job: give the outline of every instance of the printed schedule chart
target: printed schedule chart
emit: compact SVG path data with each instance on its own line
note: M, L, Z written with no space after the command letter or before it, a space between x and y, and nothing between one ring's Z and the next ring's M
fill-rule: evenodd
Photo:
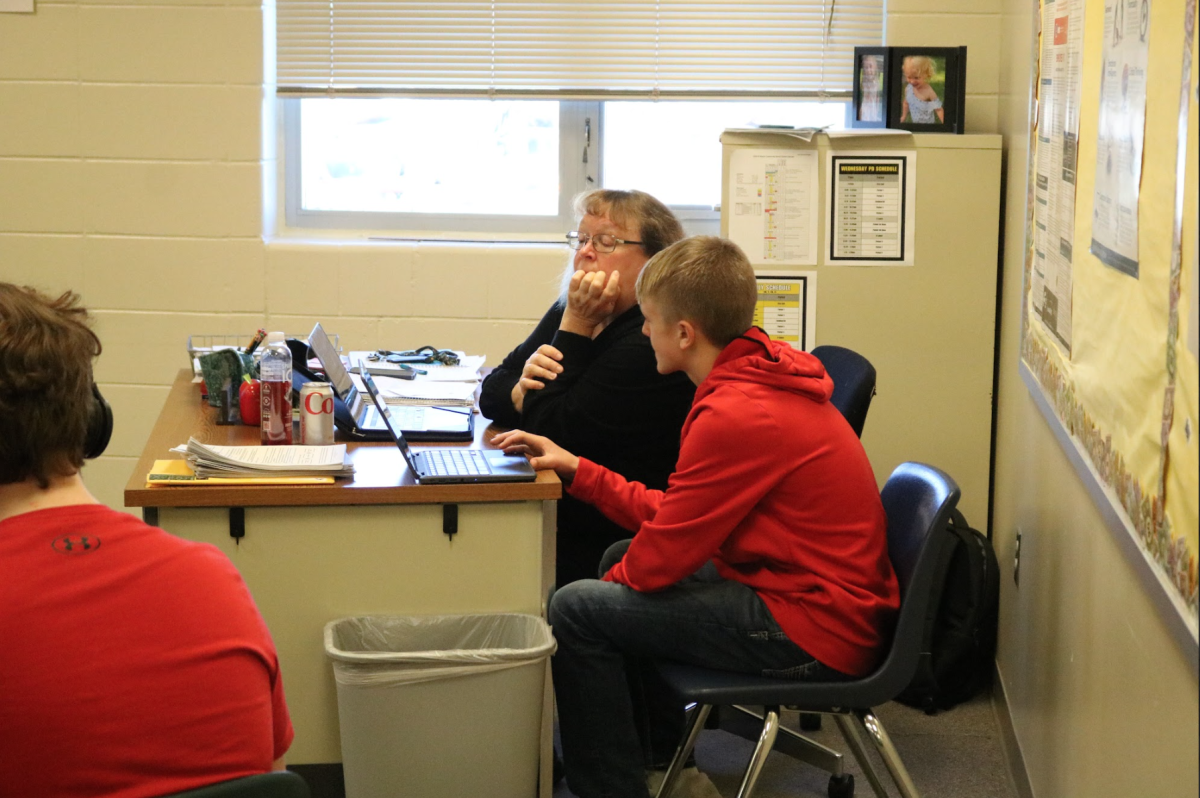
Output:
M911 264L911 211L913 198L910 194L912 178L906 156L874 157L835 155L830 160L830 182L828 262L848 265L861 264Z
M815 325L816 272L806 271L787 272L781 271L755 271L759 292L752 323L766 332L771 339L787 343L795 348L807 351L812 347Z

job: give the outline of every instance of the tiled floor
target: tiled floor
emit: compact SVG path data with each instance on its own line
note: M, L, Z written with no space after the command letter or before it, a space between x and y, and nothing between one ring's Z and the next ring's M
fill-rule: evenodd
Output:
M934 716L893 702L880 708L878 714L923 798L1018 798L1003 753L1000 733L988 694ZM705 731L698 742L696 757L699 768L708 774L723 796L735 796L753 745L743 739L721 731ZM827 794L828 774L774 752L768 759L755 792L756 798L824 798ZM834 721L826 718L821 731L806 734L833 749L847 753L847 770L855 775L857 797L872 797L871 787L846 747ZM874 765L891 797L900 795L873 749ZM554 798L572 798L573 794L563 783L554 791ZM797 728L797 713L784 712L784 726Z

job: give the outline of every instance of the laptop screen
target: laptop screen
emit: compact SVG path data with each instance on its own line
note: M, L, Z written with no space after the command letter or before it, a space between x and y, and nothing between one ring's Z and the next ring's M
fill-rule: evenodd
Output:
M373 379L365 367L360 367L359 375L372 401L383 418L386 426L415 474L419 472L402 430L400 423L394 419L387 404L383 400Z
M331 341L321 325L317 323L310 334L309 339L309 346L320 362L325 373L338 397L349 406L354 392L354 386L350 375L344 366Z

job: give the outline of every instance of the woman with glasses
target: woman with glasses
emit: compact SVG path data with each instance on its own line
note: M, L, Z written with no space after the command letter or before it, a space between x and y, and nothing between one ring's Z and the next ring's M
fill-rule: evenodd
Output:
M671 211L654 197L639 191L596 190L579 196L574 203L579 227L566 235L574 257L565 270L563 293L524 342L509 354L481 385L481 413L497 423L542 435L630 479L663 490L678 456L680 431L691 404L694 387L684 374L659 375L649 340L642 334L643 318L635 296L635 281L648 258L684 237L682 227ZM590 506L565 495L558 503L556 583L560 586L582 578L596 578L601 557L610 544L630 535Z

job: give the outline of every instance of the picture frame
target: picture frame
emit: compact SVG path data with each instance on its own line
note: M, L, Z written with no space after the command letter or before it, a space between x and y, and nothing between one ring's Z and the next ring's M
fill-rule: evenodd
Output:
M887 88L890 84L890 47L854 47L854 60L853 101L851 127L858 128L884 128L889 126L889 105Z
M965 84L967 57L966 46L948 48L940 47L889 47L888 88L888 127L916 132L929 132L961 134L965 132ZM910 83L909 74L914 77L915 82Z

